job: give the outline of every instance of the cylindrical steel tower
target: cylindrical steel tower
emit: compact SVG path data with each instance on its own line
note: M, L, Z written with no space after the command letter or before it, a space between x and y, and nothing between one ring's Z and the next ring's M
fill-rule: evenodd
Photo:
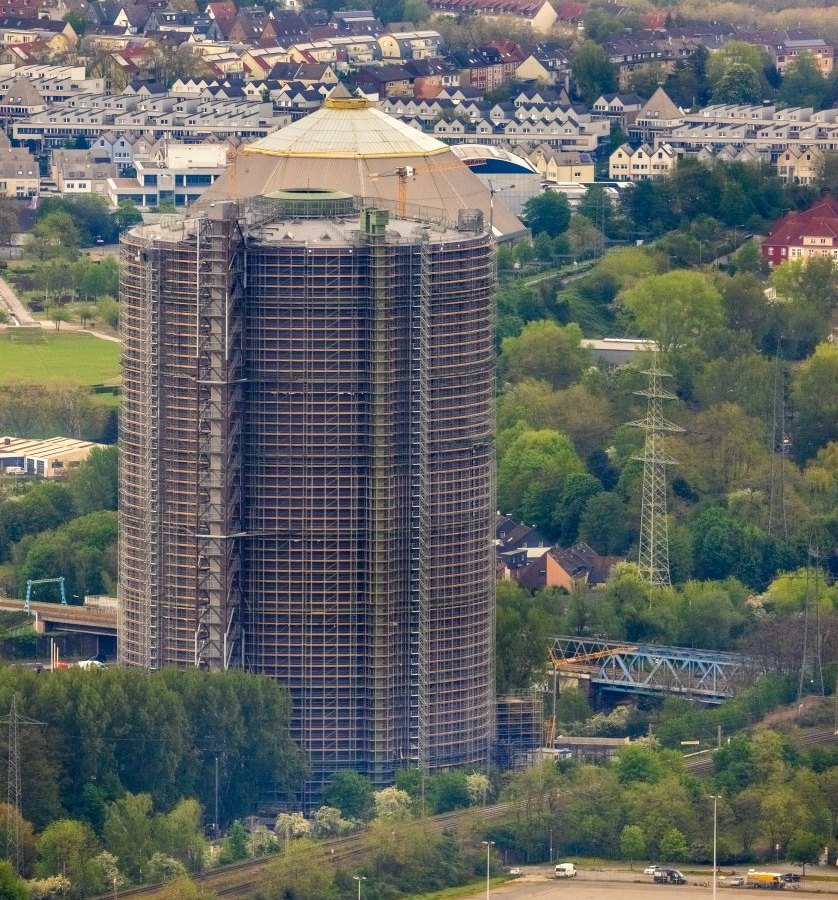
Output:
M121 431L120 657L124 663L154 668L174 663L216 670L237 666L277 678L289 688L294 702L293 734L311 758L314 790L336 769L351 767L386 785L403 766L443 767L488 762L494 730L493 469L493 239L522 227L443 145L349 97L333 96L322 110L244 150L191 218L135 229L123 238L121 299L124 336L124 386Z

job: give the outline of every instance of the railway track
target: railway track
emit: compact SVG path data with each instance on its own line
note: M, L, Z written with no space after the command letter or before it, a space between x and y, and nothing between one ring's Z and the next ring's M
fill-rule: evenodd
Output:
M274 857L269 856L235 863L195 875L194 880L206 891L221 897L232 898L249 896L257 888L266 869ZM365 833L359 833L351 836L324 841L322 846L334 866L361 858L365 850ZM428 819L428 829L439 834L475 813L474 808L441 815ZM713 765L712 750L703 755L685 759L685 767L690 773L698 775L710 774ZM802 746L835 743L838 739L833 729L825 729L800 735L799 742ZM503 803L479 809L481 819L488 822L503 821L514 808L512 803ZM119 892L120 900L131 900L154 897L164 888L164 884L155 884ZM110 893L95 900L112 900Z
M235 863L194 875L193 880L204 890L220 897L237 897L250 895L258 885L266 868L275 857L269 856ZM330 861L335 865L361 858L365 850L365 833L359 833L351 836L324 841L322 845ZM440 833L454 826L476 812L473 808L432 817L427 820L429 831ZM119 892L119 900L130 900L134 898L155 897L166 885L158 883ZM502 821L514 807L509 803L503 803L479 809L483 821ZM113 895L109 894L95 900L111 900Z

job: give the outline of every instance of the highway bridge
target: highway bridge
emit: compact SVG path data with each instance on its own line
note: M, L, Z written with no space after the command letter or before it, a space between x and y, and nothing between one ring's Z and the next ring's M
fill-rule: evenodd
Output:
M762 673L752 660L734 653L629 642L617 642L577 636L556 636L549 651L553 666L559 678L575 678L603 690L652 696L674 695L709 703L720 703L754 681Z
M29 602L30 612L33 617L35 630L40 634L48 635L62 633L86 634L116 639L117 631L117 610L115 605L88 603L81 605L65 605L57 603L39 602ZM21 612L25 610L25 601L16 599L0 598L0 610Z

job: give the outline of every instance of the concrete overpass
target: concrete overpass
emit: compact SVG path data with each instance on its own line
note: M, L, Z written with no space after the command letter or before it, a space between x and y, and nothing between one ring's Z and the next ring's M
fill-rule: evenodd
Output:
M47 635L74 633L92 635L116 639L117 631L117 610L115 606L107 605L64 605L56 603L31 602L30 607L34 622L34 628L37 633ZM0 598L0 610L17 612L24 611L24 600Z

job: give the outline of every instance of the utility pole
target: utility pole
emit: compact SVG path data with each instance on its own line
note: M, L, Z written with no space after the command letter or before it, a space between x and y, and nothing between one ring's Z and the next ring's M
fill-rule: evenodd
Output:
M7 806L14 811L13 821L10 820L7 835L7 857L17 874L20 874L21 865L20 842L20 822L22 817L21 796L20 750L18 739L20 725L33 725L40 726L46 724L17 713L16 699L13 695L8 716L0 717L0 724L8 724L8 763Z
M628 423L645 431L645 440L643 453L632 458L643 462L643 484L638 564L642 575L652 586L671 586L669 559L666 468L677 463L665 453L664 436L667 432L673 433L684 432L681 427L664 419L662 413L662 401L676 399L675 395L662 389L662 379L672 376L658 368L658 354L656 349L653 355L651 368L644 373L649 377L648 388L634 393L647 399L647 412L644 419Z

